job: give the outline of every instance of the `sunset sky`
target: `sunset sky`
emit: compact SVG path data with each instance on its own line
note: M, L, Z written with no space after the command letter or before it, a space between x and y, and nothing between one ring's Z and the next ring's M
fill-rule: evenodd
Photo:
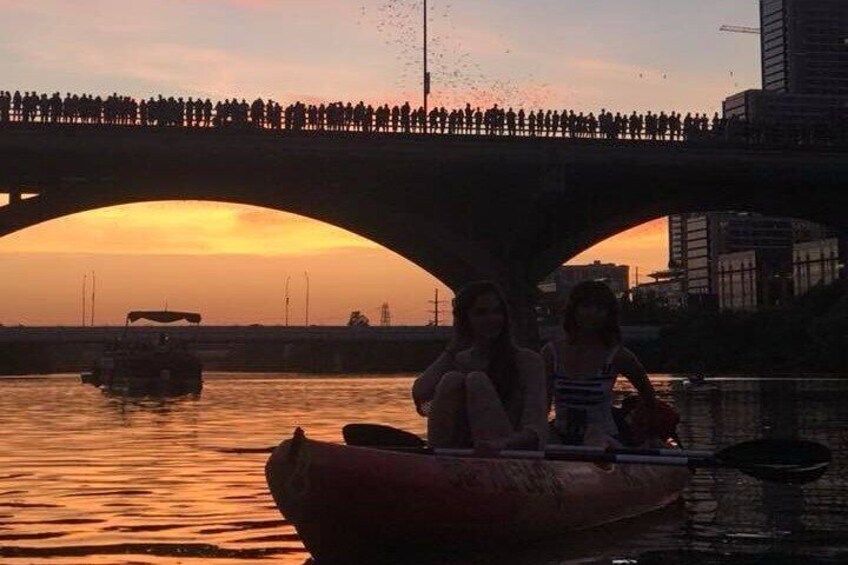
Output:
M304 323L306 271L310 277L311 324L344 324L351 310L362 310L376 323L381 303L389 302L396 324L424 324L435 287L448 291L427 273L393 253L344 230L282 212L216 203L183 202L142 204L93 211L46 223L0 239L0 324L78 324L83 274L97 273L97 323L120 324L127 309L142 308L198 309L209 323L283 323L286 279L290 280L291 324ZM281 102L343 100L397 103L420 100L420 2L400 0L132 0L0 0L0 90L107 94L116 92L141 98L157 94L218 98L272 98ZM592 111L672 110L714 113L728 94L760 86L758 37L717 31L722 24L758 25L756 0L462 0L431 0L432 103L458 105L465 102ZM586 251L571 262L608 261L638 266L641 274L664 267L667 261L666 222L660 218Z

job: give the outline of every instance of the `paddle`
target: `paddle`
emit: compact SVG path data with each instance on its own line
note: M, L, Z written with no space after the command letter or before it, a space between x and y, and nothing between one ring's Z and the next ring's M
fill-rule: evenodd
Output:
M784 483L801 484L817 480L825 473L831 460L830 450L821 444L802 440L786 440L762 439L743 442L717 451L629 448L607 449L596 447L548 445L544 451L501 451L498 456L508 458L544 458L550 460L560 460L672 466L686 466L692 468L732 468L757 479ZM442 456L471 457L477 455L472 449L434 449L425 447L424 441L414 434L388 426L368 424L347 424L342 431L348 445L366 446L415 453L428 453Z
M408 431L381 424L354 424L346 424L341 431L346 444L354 446L369 447L384 447L388 446L402 448L426 448L426 442L420 437Z

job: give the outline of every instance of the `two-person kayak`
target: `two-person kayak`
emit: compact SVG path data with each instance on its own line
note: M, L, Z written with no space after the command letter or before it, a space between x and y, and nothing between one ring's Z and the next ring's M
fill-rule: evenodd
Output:
M310 440L300 433L278 445L266 464L267 483L279 510L295 527L307 550L321 563L366 563L423 550L482 547L554 539L576 530L585 529L650 512L677 500L692 474L687 467L615 464L598 465L592 462L445 456L400 452L368 447L355 447Z

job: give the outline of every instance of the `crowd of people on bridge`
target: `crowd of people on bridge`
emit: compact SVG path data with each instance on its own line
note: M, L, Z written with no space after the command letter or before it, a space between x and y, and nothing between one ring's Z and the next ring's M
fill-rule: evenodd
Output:
M715 113L711 118L704 113L655 112L623 114L602 109L597 114L562 110L529 110L500 107L496 104L489 108L473 107L469 104L457 109L412 107L409 102L395 106L344 102L313 104L298 102L284 106L273 100L256 99L252 103L234 98L213 102L209 99L158 96L140 100L115 94L104 97L87 94L82 95L0 91L0 124L13 122L28 123L120 125L202 128L238 127L293 131L316 131L380 133L586 138L677 141L705 138L741 138L756 142L776 137L776 125L750 124L722 117ZM822 139L843 138L845 132L817 132L815 137ZM792 131L792 135L802 140L802 132Z

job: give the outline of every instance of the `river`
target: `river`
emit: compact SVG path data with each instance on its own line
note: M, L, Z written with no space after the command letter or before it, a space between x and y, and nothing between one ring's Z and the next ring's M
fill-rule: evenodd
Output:
M380 422L423 433L425 423L415 414L409 399L411 376L307 376L264 374L208 374L201 395L176 399L127 399L107 395L69 375L0 379L0 562L11 565L203 564L216 565L253 563L302 564L309 559L292 526L282 519L266 489L263 466L268 455L260 451L289 436L300 425L311 438L340 441L340 426L348 422ZM698 471L678 505L633 521L565 537L559 542L514 553L444 561L452 563L476 562L536 565L571 563L637 564L648 563L848 563L848 411L845 407L848 379L813 377L772 379L713 377L697 387L669 374L652 376L660 396L677 406L685 417L679 433L687 447L711 449L758 437L801 437L827 444L835 454L829 473L815 483L799 486L763 483L731 470Z

